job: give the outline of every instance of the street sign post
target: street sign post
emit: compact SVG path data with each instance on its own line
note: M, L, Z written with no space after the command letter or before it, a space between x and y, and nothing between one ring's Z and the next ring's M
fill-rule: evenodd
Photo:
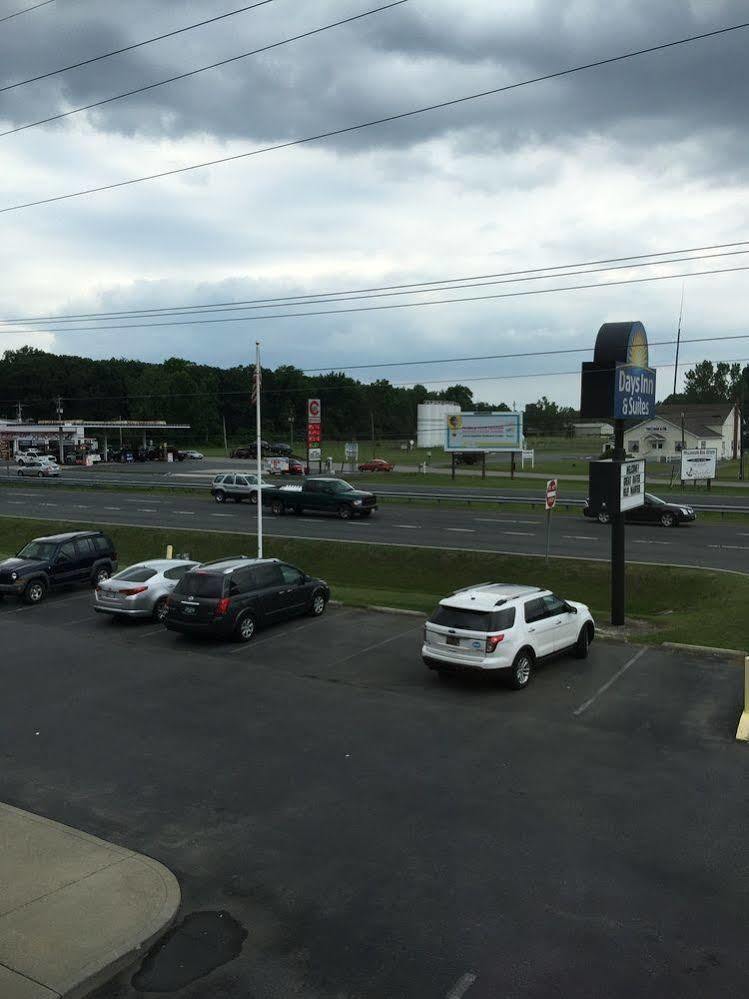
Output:
M549 560L551 520L551 513L556 503L557 497L558 483L557 479L547 480L545 501L546 513L546 545L545 560L547 564Z
M625 624L625 536L624 515L626 510L642 505L644 501L645 465L640 461L628 461L624 444L625 421L651 418L655 415L656 371L650 367L647 334L641 322L605 323L598 330L593 361L582 364L581 419L614 419L615 443L611 461L590 462L589 501L591 511L606 509L611 519L611 624L619 626Z

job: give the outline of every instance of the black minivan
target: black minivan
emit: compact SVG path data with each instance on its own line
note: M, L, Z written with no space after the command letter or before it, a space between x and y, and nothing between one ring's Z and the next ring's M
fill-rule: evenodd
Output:
M244 642L250 641L258 627L301 614L322 615L330 597L330 589L325 581L308 575L297 568L275 559L259 559L237 556L203 564L184 575L168 600L168 611L165 623L167 629L188 634L211 634Z

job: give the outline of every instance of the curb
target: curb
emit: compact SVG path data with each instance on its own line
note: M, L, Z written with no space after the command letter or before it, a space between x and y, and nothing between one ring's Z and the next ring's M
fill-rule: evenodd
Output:
M0 972L9 973L8 987L11 995L43 994L68 999L81 999L142 959L174 921L181 903L180 886L170 870L154 859L37 814L2 803L0 813L7 818L4 835L12 837L7 842L22 844L21 851L28 859L25 882L23 865L15 867L11 879L20 878L19 904L2 914ZM86 870L71 880L61 882L46 893L37 890L57 864L79 863L82 854L92 858ZM92 918L101 929L98 946L91 946ZM37 986L37 992L28 993L28 982ZM110 910L115 914L109 926L106 917Z
M663 642L660 647L676 651L695 654L711 655L725 659L735 660L742 666L747 655L745 651L715 647L668 642Z

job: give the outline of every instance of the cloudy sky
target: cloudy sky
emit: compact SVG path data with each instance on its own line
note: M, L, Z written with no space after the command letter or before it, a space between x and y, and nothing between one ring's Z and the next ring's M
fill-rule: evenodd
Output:
M0 214L0 319L13 319L238 301L479 275L748 240L749 180L746 152L749 29L740 31L343 136L81 198ZM613 0L605 5L584 0L412 0L353 23L57 122L0 137L0 208L215 159L428 105L746 20L746 4L735 0ZM176 355L223 366L248 360L255 338L263 342L264 363L314 368L590 346L601 322L640 319L653 340L670 340L675 332L683 284L674 280L414 308L210 324L103 331L99 320L83 332L31 333L29 324L0 327L0 350L29 343L58 352L157 360ZM0 132L207 65L374 8L378 0L275 0L250 11L104 61L0 93ZM128 4L60 0L0 24L0 87L242 6L244 0L128 0ZM470 384L479 398L521 404L546 394L564 403L577 403L579 354L359 371L359 376ZM743 314L748 272L686 278L684 336L713 341L683 346L683 359L749 359L749 337L717 344L714 339L749 332ZM376 304L516 292L749 265L749 255L354 304ZM673 347L653 349L663 396L673 376ZM30 0L0 0L0 17L27 5Z

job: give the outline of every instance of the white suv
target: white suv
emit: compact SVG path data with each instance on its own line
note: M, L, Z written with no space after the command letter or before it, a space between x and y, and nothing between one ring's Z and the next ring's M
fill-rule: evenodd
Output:
M512 688L521 689L528 685L535 662L563 652L574 652L578 658L586 658L595 633L594 622L586 604L562 600L550 591L535 587L511 584L489 583L456 591L453 595L442 600L425 625L422 659L428 667L442 673L453 673L474 670L505 670Z

